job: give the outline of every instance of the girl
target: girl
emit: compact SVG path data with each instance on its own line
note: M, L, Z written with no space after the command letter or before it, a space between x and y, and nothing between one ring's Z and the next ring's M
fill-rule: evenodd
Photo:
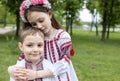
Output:
M71 39L68 33L62 29L61 25L57 22L55 18L51 9L52 9L50 3L46 0L24 0L21 5L20 8L20 15L24 23L24 27L28 26L32 26L36 28L38 28L43 32L45 37L44 46L44 57L52 63L55 69L54 73L53 74L57 75L57 77L58 81L78 81L76 74L73 67L72 63L70 59L71 53L70 55L71 49L72 44ZM37 71L38 76L37 77L37 78L48 77L50 77L47 75L42 75L44 74L40 71ZM11 70L16 68L11 66L8 70L10 74L15 76L15 71L13 71ZM30 80L35 79L32 76L36 76L34 74L30 74L33 75L30 77L28 76L27 78ZM23 59L23 55L22 54L19 58L19 59ZM65 74L61 76L60 76L61 74Z
M54 68L52 64L52 63L45 59L44 58L43 56L44 52L44 37L43 33L39 30L35 28L29 27L25 29L24 29L21 34L20 38L19 45L20 50L24 53L25 59L22 60L18 62L15 66L19 66L24 67L27 69L26 71L27 72L27 70L32 69L35 70L40 70L44 69L46 70L46 74L50 75L48 74L51 74L52 76L52 72L51 71L55 70L52 68ZM46 78L36 78L36 76L34 81L55 81L55 77L53 76L52 77ZM19 72L15 74L19 75L18 74L20 75L18 76L22 78L23 75L24 77L25 70L23 74L22 72L21 75ZM17 81L17 78L10 78L10 81ZM37 75L35 71L34 74L36 74Z

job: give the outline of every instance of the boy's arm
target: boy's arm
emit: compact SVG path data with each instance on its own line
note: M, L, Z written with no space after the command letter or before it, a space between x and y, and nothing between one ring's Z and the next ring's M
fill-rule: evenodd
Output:
M9 74L13 79L14 75L15 70L16 72L16 67L17 66L13 65L8 67L8 72Z
M30 74L30 76L28 78L29 78L29 80L32 80L32 76L33 76L33 78L35 77L35 78L48 78L48 77L52 77L53 76L53 72L50 70L49 69L46 69L46 70L35 71L35 73L32 75L32 74ZM31 72L30 73L31 73Z
M55 76L55 71L54 67L52 63L45 59L43 61L43 66L44 70L37 71L36 74L36 78L46 78Z
M43 70L36 71L28 69L22 68L23 67L19 67L15 65L13 65L8 67L8 72L13 79L15 76L18 76L18 73L16 69L20 68L19 69L19 72L21 68L21 73L26 72L26 75L25 73L24 78L27 78L29 80L34 80L36 78L44 78L53 77L57 75L65 72L66 72L67 68L66 69L67 63L66 65L67 61L65 64L65 60L62 60L60 61L55 64L51 66L47 66L47 68ZM16 77L16 79L21 80L19 79L24 79L20 77ZM58 74L57 73L56 71L58 71ZM62 68L59 67L63 66L62 67ZM60 71L61 73L59 73Z
M55 76L53 71L54 69L53 68L53 64L52 63L47 61L47 63L45 59L43 64L47 66L44 66L48 68L45 69L44 67L44 70L34 71L35 70L26 69L24 68L25 71L27 71L27 73L25 77L29 80L34 80L36 78L46 78L50 77ZM15 75L14 76L17 74L14 75L14 74L15 70L11 70L12 69L18 68L16 66L12 66L10 67L10 71L9 71L12 76ZM24 63L17 61L17 64L15 65L25 66ZM22 53L20 57L21 58L22 58L22 62L24 57ZM23 57L21 57L21 56L22 56ZM49 67L49 65L50 65L50 66ZM22 68L22 70L23 70L23 69Z

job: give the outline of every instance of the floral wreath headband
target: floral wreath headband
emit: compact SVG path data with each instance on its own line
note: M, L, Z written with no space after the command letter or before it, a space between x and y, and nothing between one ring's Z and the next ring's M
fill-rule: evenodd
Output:
M28 21L25 19L24 13L25 15L25 10L28 9L32 4L34 6L40 4L44 7L48 9L51 9L51 5L48 0L25 0L21 3L20 8L20 15L23 21L26 22Z

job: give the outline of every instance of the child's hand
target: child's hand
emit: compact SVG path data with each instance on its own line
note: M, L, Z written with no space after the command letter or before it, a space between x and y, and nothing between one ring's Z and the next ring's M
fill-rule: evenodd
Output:
M13 76L14 76L15 81L27 81L27 72L25 68L21 67L17 67L15 71Z
M14 74L14 79L19 81L20 80L24 81L29 80L34 80L35 79L37 74L36 75L36 71L28 69L21 68L17 68Z
M11 77L14 78L14 74L17 69L19 68L23 69L25 67L22 67L13 65L8 67L8 72Z
M61 59L63 60L58 61L54 64L56 75L59 75L64 73L68 71L68 68L69 64L65 59Z
M29 80L33 80L37 78L37 71L32 70L28 69L26 69L27 73L26 76L28 81Z

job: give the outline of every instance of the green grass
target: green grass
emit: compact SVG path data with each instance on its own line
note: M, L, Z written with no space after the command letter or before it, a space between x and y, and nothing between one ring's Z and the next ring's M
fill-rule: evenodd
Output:
M73 34L71 37L74 45L75 52L75 56L73 57L71 57L76 73L78 77L79 81L120 81L120 45L120 32L114 33L110 33L110 39L104 42L101 42L100 40L100 36L96 37L95 34L95 32L83 31L79 30L75 30L74 29ZM15 36L14 38L14 33L10 33L5 35L0 35L0 71L0 81L9 81L9 76L7 72L7 69L9 65L15 64L18 57L19 51L18 47L17 46L17 41Z
M104 42L101 42L100 40L100 36L96 37L95 34L95 32L83 31L78 30L74 30L72 38L74 46L76 52L74 57L72 57L72 60L78 77L80 81L119 81L120 79L120 47L120 32L116 33L111 33L110 35L110 39Z
M0 81L9 81L9 76L7 70L8 66L15 64L17 60L19 52L17 45L17 41L15 36L12 34L11 33L4 35L0 35Z

